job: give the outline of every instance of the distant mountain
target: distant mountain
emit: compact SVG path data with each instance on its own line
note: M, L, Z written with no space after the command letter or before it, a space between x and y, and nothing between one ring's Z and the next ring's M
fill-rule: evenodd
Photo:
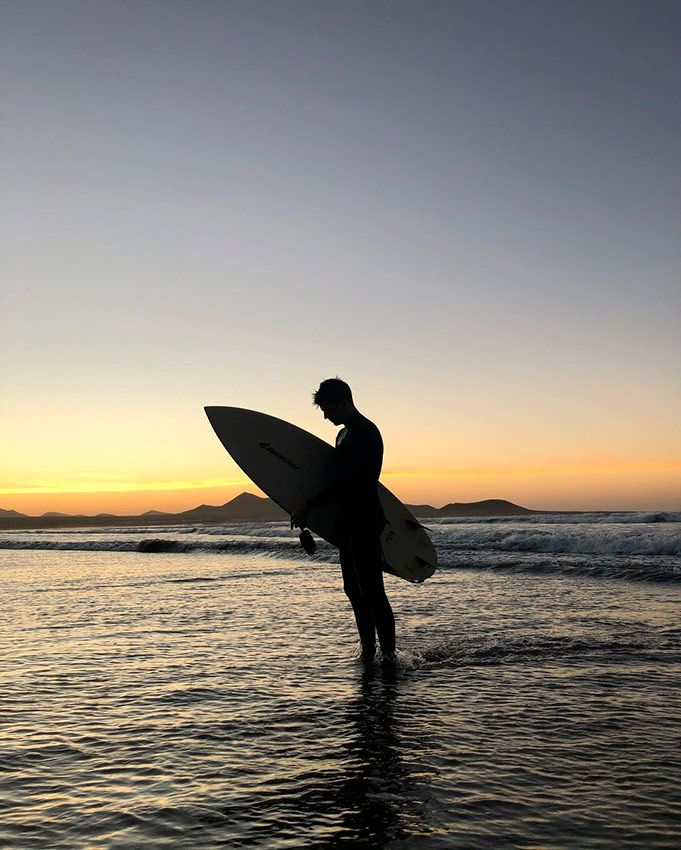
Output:
M509 516L526 515L534 513L543 513L539 511L533 511L505 500L492 499L469 503L450 503L444 506L440 510L440 516Z
M95 516L69 515L57 512L48 512L38 517L21 514L15 511L0 510L0 528L76 527L108 526L117 525L154 525L196 523L218 523L249 520L254 521L274 521L287 519L289 515L275 504L272 500L245 492L221 506L203 505L176 514L151 510L141 515L130 516L101 513Z
M175 514L151 510L141 515L125 516L103 513L96 516L68 515L56 512L48 512L39 517L28 516L14 511L0 510L0 528L78 527L125 525L146 525L220 523L239 521L280 521L288 519L288 514L270 499L245 492L220 506L204 505ZM542 513L544 511L533 511L505 500L484 500L470 503L450 503L439 509L429 505L407 505L408 509L418 518L453 517L512 516Z
M26 515L18 512L14 510L10 510L0 509L0 517L14 518L19 517L25 517Z
M288 514L278 506L270 499L244 492L230 501L221 506L202 505L197 508L173 515L177 521L204 522L218 522L240 520L250 520L273 521L287 518Z
M470 517L493 516L517 516L546 512L540 511L534 511L504 500L491 499L468 503L450 503L438 509L428 505L407 505L408 509L416 516L421 518L434 517Z
M276 505L271 499L260 497L244 492L229 502L221 506L203 505L191 510L174 515L176 520L196 522L217 522L229 520L251 520L274 521L287 518L288 514ZM516 516L539 513L505 500L494 500L490 499L471 503L450 503L439 509L428 505L407 506L415 516L431 517L502 516Z

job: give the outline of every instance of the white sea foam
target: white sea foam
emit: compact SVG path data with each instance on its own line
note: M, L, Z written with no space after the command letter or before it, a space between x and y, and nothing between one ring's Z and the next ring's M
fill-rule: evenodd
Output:
M557 574L663 581L681 581L681 514L612 514L546 515L515 518L440 519L429 522L441 569L498 569L539 574ZM213 554L260 555L270 558L325 563L337 561L337 550L323 541L318 541L317 555L310 557L302 552L296 534L283 522L237 523L208 526L167 526L25 531L5 531L0 536L0 549L133 552L146 554L199 553Z
M439 549L449 552L467 550L484 550L514 552L526 552L625 555L658 555L681 556L681 524L624 526L599 524L589 525L579 523L569 526L563 524L522 526L512 525L505 526L471 523L433 529L433 539Z

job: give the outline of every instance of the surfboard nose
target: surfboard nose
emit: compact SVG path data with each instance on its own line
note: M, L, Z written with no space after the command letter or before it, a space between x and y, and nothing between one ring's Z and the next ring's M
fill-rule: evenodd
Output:
M218 423L225 423L238 417L240 413L243 415L244 411L240 408L229 406L224 406L210 405L203 408L211 424L215 426Z

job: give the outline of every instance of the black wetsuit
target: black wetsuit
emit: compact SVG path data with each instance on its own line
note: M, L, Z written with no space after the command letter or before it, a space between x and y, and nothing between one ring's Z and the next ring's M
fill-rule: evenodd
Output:
M336 481L320 495L319 501L326 501L332 494L338 499L340 519L339 550L345 592L353 608L364 655L370 657L374 655L377 634L383 654L393 654L395 649L395 625L394 616L384 588L380 536L386 522L378 495L378 483L383 457L383 442L378 428L358 411L350 417L336 438Z

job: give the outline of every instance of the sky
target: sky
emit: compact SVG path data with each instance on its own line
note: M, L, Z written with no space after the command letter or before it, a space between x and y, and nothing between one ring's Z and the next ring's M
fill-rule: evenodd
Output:
M338 375L351 384L358 408L379 425L386 445L382 482L406 502L435 504L501 497L537 509L681 510L681 67L679 2L476 0L440 2L297 2L5 0L2 7L2 59L0 363L0 507L27 513L174 510L224 502L253 486L224 451L203 413L203 405L236 405L281 416L333 443L335 432L310 402L321 379Z

